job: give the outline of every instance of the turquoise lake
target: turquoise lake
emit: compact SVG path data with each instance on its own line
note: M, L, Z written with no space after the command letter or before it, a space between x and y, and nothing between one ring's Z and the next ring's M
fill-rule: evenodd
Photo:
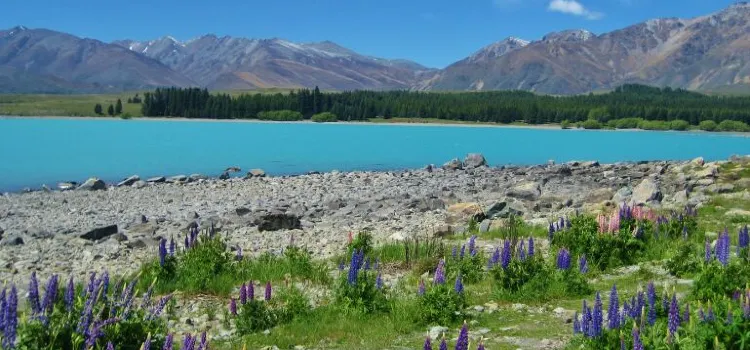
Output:
M522 164L540 164L548 161L593 160L604 162L690 159L701 155L708 160L726 159L733 154L750 154L750 136L710 133L624 131L595 131L519 128L441 126L228 122L204 121L121 120L15 118L0 118L0 191L14 191L25 187L38 188L43 184L53 187L59 181L82 181L94 175L111 183L135 173L143 177L199 173L216 177L228 166L239 166L245 171L251 168L261 168L271 175L298 174L310 171L351 170L391 170L423 167L430 163L440 165L452 158L474 152L483 153L491 165Z

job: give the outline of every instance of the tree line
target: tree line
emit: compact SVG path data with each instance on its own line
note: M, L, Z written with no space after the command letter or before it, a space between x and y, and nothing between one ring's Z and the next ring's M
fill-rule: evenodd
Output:
M114 105L110 104L108 108L107 109L107 114L111 116L119 115L122 113L123 107L122 103L120 99L117 99L116 104ZM96 105L95 103L94 111L96 115L103 115L104 113L103 108L101 104L97 103Z
M371 118L433 118L451 120L504 123L523 122L534 124L572 122L595 120L602 123L617 119L630 118L665 121L682 120L697 126L701 121L710 120L717 122L728 120L750 123L750 97L732 96L711 96L679 89L661 88L633 84L621 86L608 93L567 96L537 95L529 92L517 91L465 92L460 93L399 91L370 91L322 92L318 89L302 89L283 94L246 94L235 96L224 94L211 94L207 89L191 88L162 88L144 94L142 104L143 116L230 119L256 119L268 112L284 110L298 112L306 119L323 112L330 112L340 120L359 121Z

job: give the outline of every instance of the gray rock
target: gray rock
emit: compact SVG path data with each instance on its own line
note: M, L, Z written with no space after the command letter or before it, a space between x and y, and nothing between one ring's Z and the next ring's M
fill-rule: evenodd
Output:
M132 186L133 188L140 189L145 187L148 186L148 182L140 180L138 181L136 181Z
M166 182L166 178L162 176L157 176L159 177L152 177L147 179L146 181L149 183L161 183Z
M266 177L266 172L262 169L251 169L247 174L246 178L261 178Z
M632 196L633 192L630 188L626 186L619 189L612 197L612 201L618 205L619 205L624 202L629 202Z
M129 177L120 182L115 186L120 187L127 186L131 186L135 183L140 180L140 177L137 175L133 175Z
M24 232L26 235L32 238L41 239L52 238L53 234L47 230L41 228L33 227L31 228L27 228Z
M632 203L635 205L641 205L646 204L650 202L660 202L663 197L662 193L657 184L650 178L647 178L643 180L642 179L641 183L634 188L632 198Z
M536 182L530 181L524 181L515 185L507 191L506 195L513 197L532 201L538 199L541 194L540 184Z
M442 168L448 170L459 170L463 169L463 165L461 161L457 158L455 158L443 164Z
M229 172L226 172L226 171L222 173L219 177L220 180L227 180L231 177L230 176Z
M254 221L255 225L257 225L259 231L273 231L282 230L301 229L301 222L298 216L289 214L278 210L273 210L273 211L261 214L256 217Z
M173 183L184 183L190 180L189 179L186 175L175 175L177 176L173 176L166 179L166 182Z
M684 205L688 203L689 196L687 190L682 190L675 192L673 196L672 197L672 202L679 205Z
M189 181L207 180L208 178L209 177L202 174L191 174L189 177Z
M244 216L252 212L251 211L249 208L243 207L239 207L235 209L235 213L239 216Z
M107 226L96 228L80 236L82 238L87 240L96 241L109 236L116 234L118 231L118 225L110 225Z
M58 182L57 188L62 191L72 190L75 189L76 185L76 183L74 182L60 182L59 184Z
M447 332L448 328L447 327L439 326L434 326L430 328L429 332L430 338L436 340L441 338L443 334Z
M491 224L491 220L487 219L486 219L482 221L479 226L479 232L481 233L485 233L489 231L490 229Z
M717 184L715 183L708 186L707 186L706 190L711 193L719 193L719 194L732 192L735 188L736 187L732 184L728 183L722 184Z
M11 233L2 238L1 242L0 240L0 245L5 246L16 246L25 244L23 237L19 234L13 233Z
M433 172L433 171L435 167L436 166L432 164L428 164L424 169L426 171L430 173Z
M414 200L407 205L407 207L415 209L420 212L425 212L435 210L445 209L445 202L439 198L432 197L416 200Z
M690 163L695 165L702 166L705 164L705 161L703 157L698 157L696 158L692 159Z
M2 239L2 235L3 235L5 231L1 226L0 229L0 239Z
M98 190L102 190L106 189L106 184L101 180L97 178L90 178L79 187L78 186L77 190L92 191Z
M485 158L482 154L476 153L469 153L465 158L463 164L464 168L468 169L472 169L480 167L487 166L487 162Z
M232 166L227 168L224 170L224 173L234 173L241 172L241 168L236 166Z
M504 198L503 200L495 202L488 206L484 211L485 215L489 219L509 218L511 216L523 216L527 209L521 202L512 198Z

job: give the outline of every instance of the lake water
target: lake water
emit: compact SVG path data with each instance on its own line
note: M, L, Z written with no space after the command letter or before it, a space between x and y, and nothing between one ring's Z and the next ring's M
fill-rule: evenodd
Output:
M0 118L0 191L14 191L26 187L39 188L43 183L52 187L59 181L83 181L93 175L112 182L136 173L143 178L153 176L199 173L216 176L229 166L239 166L245 171L251 168L261 168L271 175L296 174L312 171L349 170L375 170L419 168L431 163L440 165L452 158L475 152L483 153L491 165L545 163L550 159L559 162L574 160L597 160L601 162L690 159L699 156L712 160L725 159L734 154L750 154L750 137L724 134L671 132L603 131L484 127L375 125L191 121Z

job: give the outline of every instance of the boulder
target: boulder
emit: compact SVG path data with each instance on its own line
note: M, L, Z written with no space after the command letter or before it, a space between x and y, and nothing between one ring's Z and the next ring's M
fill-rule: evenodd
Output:
M598 203L612 199L616 194L612 192L612 190L608 188L597 188L599 189L594 189L586 192L584 201L588 203Z
M675 192L672 197L672 202L681 206L686 205L688 202L689 197L688 192L687 190L682 190Z
M102 239L117 233L118 231L118 226L116 225L103 226L105 227L96 228L80 236L82 238L87 240L96 241Z
M105 182L100 179L96 178L90 178L77 188L77 190L82 190L86 191L87 190L89 191L102 190L106 189L106 185Z
M132 186L133 188L140 189L145 187L148 186L148 182L140 180L138 181L136 181Z
M625 186L619 189L612 197L612 201L618 205L622 204L624 202L629 202L632 196L633 192L630 187Z
M445 205L444 201L438 198L432 197L427 198L413 200L407 204L408 209L409 208L415 209L420 212L426 212L428 211L444 209Z
M251 169L247 174L246 178L261 178L266 177L266 174L264 170L260 169Z
M472 219L479 221L483 220L485 216L483 211L479 204L475 203L457 203L452 205L447 208L447 214L449 223L458 223L463 224L467 222Z
M282 230L301 229L301 222L298 216L289 214L278 210L273 210L269 212L261 213L256 217L254 222L258 227L258 231L273 231Z
M489 232L491 225L492 220L486 219L482 221L479 226L479 231L480 233L484 233Z
M72 190L75 189L75 188L77 184L76 182L60 182L59 184L58 182L57 188L62 191Z
M157 176L159 177L152 177L147 179L146 182L151 183L161 183L166 182L166 178L162 176Z
M0 241L0 245L5 246L16 246L25 244L23 237L19 234L15 233L11 233L4 237Z
M705 161L703 157L697 157L690 161L691 164L703 167L705 163Z
M718 175L719 171L718 167L714 164L707 164L700 169L694 172L693 177L697 179L715 178Z
M503 200L497 201L489 205L484 211L485 216L490 219L495 219L508 218L511 216L523 216L527 210L523 204L523 203L512 198L504 198Z
M117 187L130 186L131 186L136 182L140 180L140 177L137 175L133 175L123 180L116 185Z
M461 161L457 158L455 158L443 164L442 168L448 170L459 170L463 169L463 165Z
M177 176L173 176L166 179L166 182L173 183L183 183L188 182L189 178L185 175L175 175Z
M466 169L472 169L487 166L487 162L485 158L482 154L476 153L469 153L465 158L462 166Z
M222 173L219 177L220 180L228 180L230 177L229 172L226 172L226 171Z
M423 169L429 173L433 172L433 171L435 167L433 164L429 164Z
M241 168L236 166L232 166L227 168L224 170L224 173L233 173L240 172L241 170Z
M660 202L663 197L658 185L650 178L646 178L639 183L634 189L631 201L634 205L641 205L646 204L650 202Z
M239 207L235 209L235 213L239 216L244 216L252 212L251 211L249 208L243 207Z
M736 187L732 184L728 183L724 184L718 184L714 183L706 187L706 191L707 191L711 193L717 193L719 194L728 193L732 192L735 188Z
M189 181L207 180L208 178L208 176L201 174L191 174L189 177Z
M452 227L449 225L440 225L434 229L433 236L442 238L451 236L454 232Z
M531 201L538 199L541 194L541 190L539 182L528 181L524 181L517 184L512 187L507 191L506 195L512 197L518 198Z

